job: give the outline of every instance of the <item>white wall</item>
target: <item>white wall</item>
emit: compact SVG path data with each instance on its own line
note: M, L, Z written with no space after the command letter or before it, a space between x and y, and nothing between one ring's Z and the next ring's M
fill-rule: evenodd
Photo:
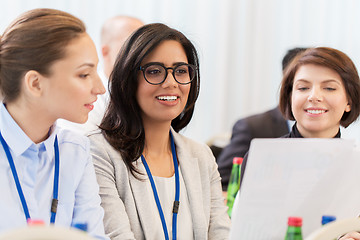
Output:
M69 12L81 18L86 24L89 32L99 47L99 34L102 23L109 17L119 14L124 14L138 17L147 23L154 22L162 22L180 30L192 40L199 51L201 75L201 92L193 120L189 126L185 129L184 134L201 141L205 141L214 135L229 131L236 120L242 117L269 109L277 104L278 90L281 77L281 60L287 49L298 46L302 47L313 46L330 46L343 51L349 55L359 68L360 54L360 1L355 0L192 0L40 0L0 0L0 33L18 15L24 11L32 8L45 7L55 8ZM360 139L360 124L358 123L343 131L343 137Z

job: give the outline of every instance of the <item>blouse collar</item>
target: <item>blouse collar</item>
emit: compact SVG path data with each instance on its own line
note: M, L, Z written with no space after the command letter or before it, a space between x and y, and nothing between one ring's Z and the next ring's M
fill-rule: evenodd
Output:
M300 133L297 127L297 124L296 121L292 128L292 130L289 135L289 138L303 138L303 137ZM333 138L341 138L340 127L337 133Z

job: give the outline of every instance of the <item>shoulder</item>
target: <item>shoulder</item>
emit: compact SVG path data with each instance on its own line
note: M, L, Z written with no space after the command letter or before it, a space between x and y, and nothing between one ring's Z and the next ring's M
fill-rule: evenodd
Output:
M102 134L100 130L98 130L88 135L88 136L90 143L90 150L93 155L108 155L110 156L115 154L116 156L118 155L120 156L119 152L112 146L110 144L106 139L104 135Z
M91 163L90 146L89 141L87 137L79 133L77 133L67 129L63 129L59 128L57 131L57 136L60 156L62 168L67 168L66 172L73 174L77 174L81 175L81 171L84 170L87 164Z
M282 120L282 116L281 113L278 108L273 108L273 109L257 114L249 116L250 117L245 118L247 122L251 123L255 121L258 122L263 121L267 119L274 119L281 118Z
M102 131L98 130L96 131L92 131L92 132L87 135L89 136L87 136L90 141L91 145L98 144L102 144L107 143L106 139L105 138L101 132Z
M195 155L201 155L205 153L208 153L212 155L212 153L209 147L209 146L204 143L196 141L181 134L173 131L173 134L176 147L179 148L186 150L190 153L191 153Z
M115 171L127 171L127 168L121 156L120 152L113 147L106 139L100 130L98 131L91 133L93 134L88 135L88 137L90 141L90 150L93 160L95 168L95 169L100 168L107 166L115 169Z
M204 143L203 143L193 140L178 133L173 132L175 144L176 146L176 150L179 157L179 161L183 162L186 161L197 161L198 164L200 168L203 167L207 166L211 168L216 164L215 158L212 153L211 148ZM194 165L192 164L192 166L196 166Z
M270 122L272 122L271 119L272 118L268 111L263 113L253 115L240 119L234 124L232 132L232 138L237 137L237 138L241 137L248 136L248 138L253 138L254 133L258 131L258 127Z
M249 117L242 118L237 121L234 126L234 128L242 128L247 129L248 127L261 125L262 124L267 120L277 118L278 112L276 109L271 109L271 110L264 112L248 116Z
M58 135L58 141L60 146L63 145L70 147L77 148L80 150L82 149L83 151L88 152L89 150L89 139L85 136L79 133L66 129L58 128L57 137Z

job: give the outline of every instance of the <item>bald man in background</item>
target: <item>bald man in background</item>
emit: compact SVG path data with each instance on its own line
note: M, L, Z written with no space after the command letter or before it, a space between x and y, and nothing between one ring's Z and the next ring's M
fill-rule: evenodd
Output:
M129 36L137 29L144 25L142 21L136 18L127 16L116 16L107 20L104 24L101 31L101 52L103 59L104 69L104 73L107 78L108 79L112 70L118 53L124 43Z
M99 74L107 91L105 94L98 96L98 100L95 102L93 111L90 112L88 121L86 124L86 133L98 128L96 127L100 124L105 112L108 102L109 98L108 87L108 80L111 73L116 60L118 54L121 48L129 36L136 30L145 24L139 19L134 17L126 16L115 16L105 21L101 30L101 53L103 60L103 72Z
M119 51L126 40L134 31L145 24L138 18L127 16L116 16L106 20L101 29L101 44L100 48L103 61L103 70L98 73L106 89L106 93L102 95L98 95L98 98L94 105L94 109L89 114L88 121L83 124L76 124L62 119L58 120L58 123L61 127L85 134L97 129L100 124L105 112L108 102L109 97L108 88L108 80L116 60Z

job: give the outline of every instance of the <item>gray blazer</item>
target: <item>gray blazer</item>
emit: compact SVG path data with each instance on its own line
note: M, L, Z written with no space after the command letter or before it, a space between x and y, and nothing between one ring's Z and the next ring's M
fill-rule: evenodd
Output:
M99 132L90 136L91 146L91 150L98 182L100 187L100 194L102 201L102 206L105 212L104 221L105 231L112 240L135 239L139 240L141 239L154 240L154 231L153 224L158 216L151 215L148 209L148 201L154 201L152 189L148 187L148 178L140 159L135 163L140 171L146 175L139 176L145 181L138 180L130 174L118 151L113 148ZM217 240L228 239L230 224L230 220L226 214L227 208L224 204L224 200L222 196L220 177L215 160L209 148L204 144L198 143L172 131L174 138L179 164L183 177L188 197L193 225L194 239L213 239Z

